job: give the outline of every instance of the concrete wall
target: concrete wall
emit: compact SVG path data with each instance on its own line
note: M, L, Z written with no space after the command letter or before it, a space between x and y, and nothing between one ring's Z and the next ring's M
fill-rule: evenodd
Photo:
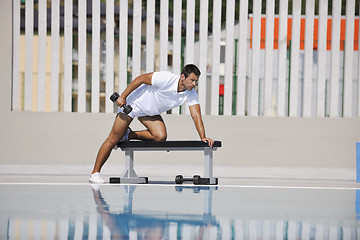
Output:
M360 119L310 119L288 118L255 118L228 116L205 116L204 119L208 136L223 141L223 147L215 153L215 164L247 166L293 166L338 167L355 168L355 142L360 140ZM93 164L98 149L110 130L115 114L55 113L11 112L11 106L12 30L11 1L0 1L0 30L2 34L0 41L0 113L0 163L40 163ZM181 153L140 153L136 155L138 162L147 163L202 164L202 153ZM198 137L193 124L189 116L164 115L168 130L169 140L184 139L197 139ZM117 151L112 154L109 161L117 161L123 158L123 152ZM142 126L135 120L133 126L134 130Z
M215 164L247 166L295 166L318 167L342 167L351 168L355 167L355 142L360 140L360 129L359 120L327 119L266 118L215 117L206 115L204 119L208 136L223 141L223 146L215 154ZM1 117L0 154L0 163L41 163L92 164L100 146L109 133L115 115L110 114L49 113L8 112ZM198 152L187 153L181 152L160 153L153 152L149 153L136 153L136 160L141 163L202 164L202 154ZM190 116L163 115L164 119L167 124L168 140L199 139ZM123 166L123 153L119 150L112 154L110 161L120 161ZM132 128L137 130L143 126L135 119Z

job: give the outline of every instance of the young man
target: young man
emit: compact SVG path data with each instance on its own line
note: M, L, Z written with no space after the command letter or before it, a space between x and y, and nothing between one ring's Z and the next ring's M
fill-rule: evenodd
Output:
M112 150L120 140L125 141L132 139L159 141L165 141L167 137L167 133L165 124L160 114L178 106L187 101L190 110L190 114L194 122L197 131L201 140L208 143L212 148L214 141L213 139L206 137L196 90L194 89L201 73L199 69L193 64L189 64L184 67L180 76L167 72L156 72L143 74L135 78L127 87L119 97L116 102L119 106L119 110L111 131L108 137L99 150L94 167L88 182L97 183L102 183L106 182L100 177L100 170L108 158ZM138 131L133 131L128 127L135 117L146 127L146 130ZM128 103L133 109L127 116L121 107Z

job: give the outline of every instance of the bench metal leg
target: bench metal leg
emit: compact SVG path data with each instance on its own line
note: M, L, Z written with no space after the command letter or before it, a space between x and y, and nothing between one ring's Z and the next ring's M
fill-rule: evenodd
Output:
M134 170L134 166L133 168L134 162L134 152L132 151L125 151L125 168L124 172L122 176L124 178L137 177L137 175L135 171Z
M204 177L207 178L212 178L213 176L213 153L214 152L205 150L204 153Z
M218 181L218 179L213 177L213 151L211 150L204 150L204 178L208 178L209 180L209 184L214 185L216 185Z
M126 150L125 153L125 169L120 179L120 183L132 183L136 184L141 183L146 183L148 182L148 178L146 177L138 177L134 169L134 151L130 151Z

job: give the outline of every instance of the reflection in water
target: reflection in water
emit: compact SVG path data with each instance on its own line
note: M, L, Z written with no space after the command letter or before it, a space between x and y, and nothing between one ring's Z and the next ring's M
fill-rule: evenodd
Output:
M84 186L0 186L0 239L355 239L359 239L359 223L356 219L360 214L360 191L332 190L254 189L221 187L179 186L141 186L129 185L105 186L94 185L90 187Z
M106 201L102 196L99 186L94 185L92 188L95 201L97 206L97 210L101 216L106 226L109 230L112 239L128 239L131 237L135 237L135 239L169 239L171 230L176 226L176 234L177 238L182 233L177 230L187 226L188 230L192 230L190 234L192 239L203 239L205 233L208 233L214 227L216 231L219 229L219 225L211 215L211 209L207 209L203 216L180 214L175 215L155 213L137 214L132 211L133 194L136 187L137 186L131 185L124 186L125 191L124 208L122 213L118 213L110 211L110 208ZM213 189L208 188L207 186L206 191L207 202L212 202L211 194ZM182 187L178 187L178 191L182 191Z

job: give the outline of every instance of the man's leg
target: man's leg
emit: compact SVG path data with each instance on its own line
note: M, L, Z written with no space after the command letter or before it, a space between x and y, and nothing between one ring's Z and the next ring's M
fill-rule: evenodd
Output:
M99 172L106 161L110 155L111 152L115 145L116 145L126 132L129 126L133 119L125 114L123 113L119 113L116 117L111 131L108 137L99 149L95 164L92 173Z
M135 139L151 141L165 141L167 137L167 133L165 124L161 116L159 115L155 115L157 116L150 116L140 117L138 118L141 123L148 129L146 130L130 132L129 137L131 139Z

